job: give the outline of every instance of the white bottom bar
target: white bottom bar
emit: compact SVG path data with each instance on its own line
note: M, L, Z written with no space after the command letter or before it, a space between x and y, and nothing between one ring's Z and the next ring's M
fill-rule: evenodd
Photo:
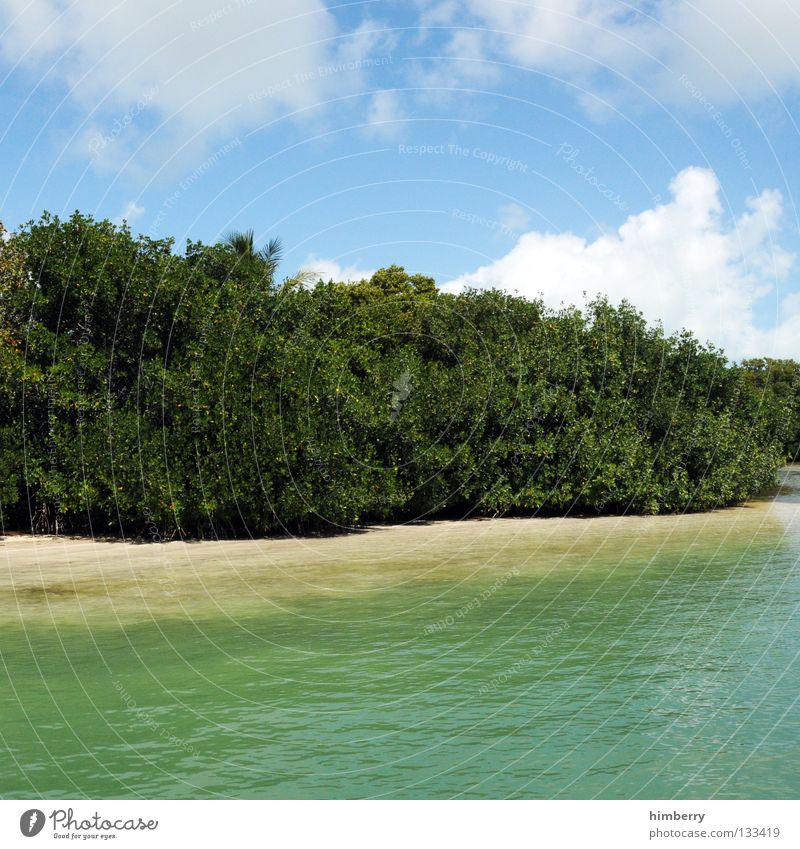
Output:
M281 847L345 845L351 849L410 849L414 847L498 847L502 849L531 849L541 847L613 847L617 849L651 847L800 847L800 805L793 801L485 801L350 802L322 801L66 801L51 802L29 801L0 801L0 846L36 846L36 842L149 847ZM37 832L27 837L23 829Z

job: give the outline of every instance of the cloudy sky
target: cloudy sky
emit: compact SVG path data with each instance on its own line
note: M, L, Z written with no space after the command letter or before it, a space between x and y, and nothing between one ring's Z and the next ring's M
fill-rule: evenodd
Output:
M62 214L76 209L129 223L134 230L151 236L216 240L232 229L253 227L261 241L278 234L286 244L286 273L302 268L351 279L392 262L432 275L451 292L467 286L499 286L551 302L577 304L601 291L616 301L626 298L671 330L685 325L737 358L754 354L800 357L800 242L794 186L799 185L800 7L795 0L552 0L402 0L326 4L320 0L110 0L0 0L0 217L11 229L47 209Z

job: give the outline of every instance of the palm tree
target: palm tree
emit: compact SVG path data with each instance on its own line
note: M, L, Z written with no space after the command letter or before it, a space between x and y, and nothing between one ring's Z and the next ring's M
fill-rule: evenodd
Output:
M252 258L255 254L255 238L253 229L243 231L232 231L225 239L224 244L232 248L237 255L241 258Z
M253 229L242 231L232 231L225 239L224 243L234 251L241 260L253 260L263 264L265 276L272 280L282 258L282 244L279 238L275 237L271 238L265 247L257 252L255 245L255 235Z

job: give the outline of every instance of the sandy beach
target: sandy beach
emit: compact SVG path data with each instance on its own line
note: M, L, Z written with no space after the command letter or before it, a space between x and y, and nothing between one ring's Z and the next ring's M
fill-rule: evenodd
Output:
M363 531L333 537L155 543L9 535L0 540L0 604L7 617L39 620L101 616L127 621L166 615L201 616L207 612L285 609L293 597L315 595L336 598L422 582L456 582L501 575L509 569L546 575L553 570L583 570L615 562L647 562L666 552L687 551L701 545L708 550L739 537L744 545L765 537L778 537L794 526L797 506L764 500L724 510L679 516L469 520L372 527Z

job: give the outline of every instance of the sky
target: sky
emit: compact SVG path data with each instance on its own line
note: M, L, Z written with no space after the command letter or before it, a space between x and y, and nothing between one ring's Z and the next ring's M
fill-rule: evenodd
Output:
M260 244L278 235L286 248L282 271L313 270L325 278L357 279L393 262L434 277L445 290L495 286L558 305L580 305L598 294L628 300L670 332L686 327L735 359L753 356L800 357L800 232L795 187L800 177L800 4L795 0L545 0L419 0L325 3L320 0L0 0L0 220L11 230L47 211L65 216L77 209L152 237L215 242L233 230L253 228Z

